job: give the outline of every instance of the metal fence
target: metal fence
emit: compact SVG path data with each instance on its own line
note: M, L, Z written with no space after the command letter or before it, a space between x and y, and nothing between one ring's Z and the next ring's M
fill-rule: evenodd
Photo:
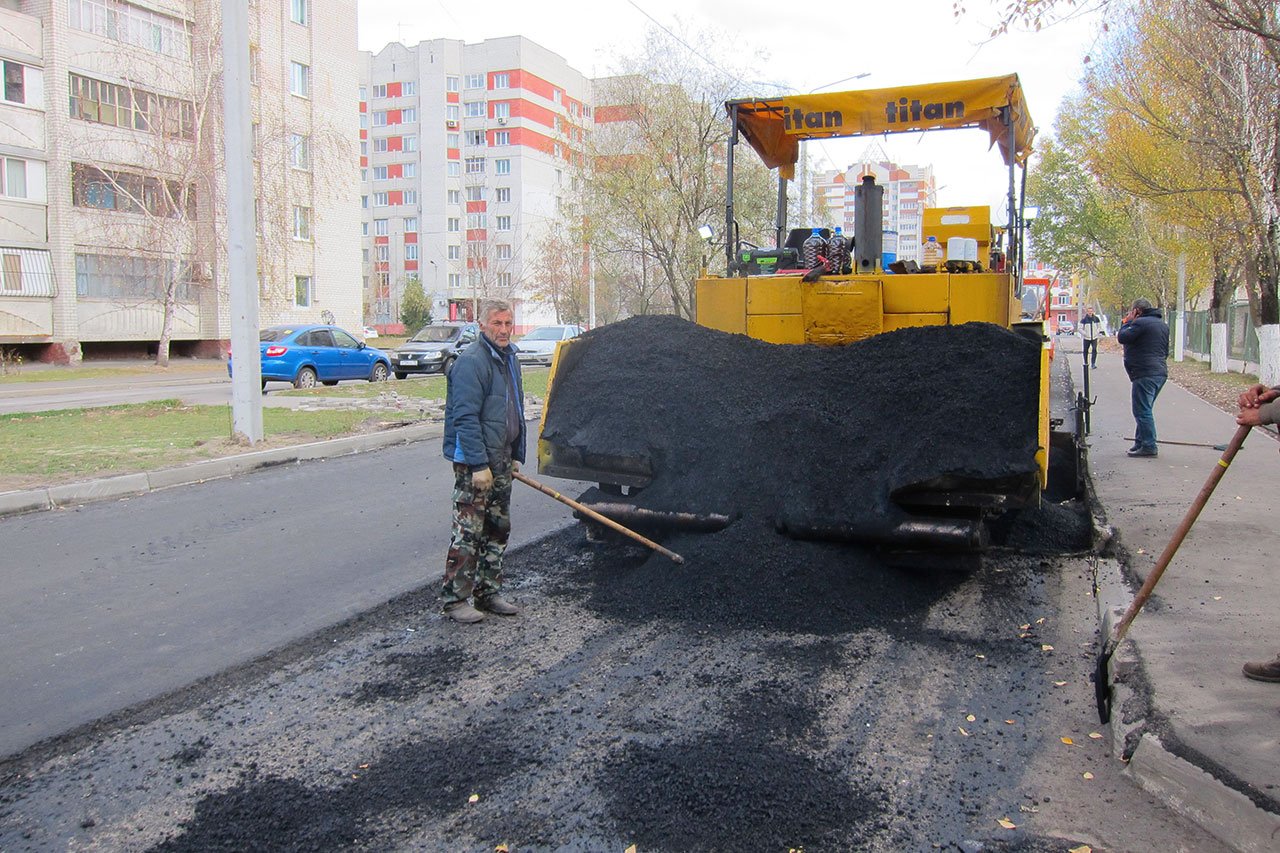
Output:
M1227 312L1227 349L1229 358L1255 364L1259 361L1259 343L1255 325L1252 320L1247 301L1229 306ZM1185 348L1190 351L1208 358L1211 350L1210 315L1208 311L1187 311L1186 316Z

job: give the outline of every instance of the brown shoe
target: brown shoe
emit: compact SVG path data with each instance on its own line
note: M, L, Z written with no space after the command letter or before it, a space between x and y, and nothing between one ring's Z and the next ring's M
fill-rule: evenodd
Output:
M477 609L498 615L505 616L513 616L519 614L519 609L499 595L495 594L482 599L476 599L476 606Z
M1242 671L1246 677L1254 680L1268 682L1280 682L1280 656L1273 660L1266 662L1248 662L1244 664Z
M467 624L479 622L485 618L485 614L466 602L465 601L452 604L444 609L444 614L453 621L458 623Z

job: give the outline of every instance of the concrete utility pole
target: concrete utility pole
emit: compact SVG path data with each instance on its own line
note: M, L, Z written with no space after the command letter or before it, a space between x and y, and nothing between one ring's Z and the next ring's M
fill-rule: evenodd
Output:
M227 263L230 293L231 345L233 357L232 397L233 435L255 443L263 439L256 248L252 162L251 94L249 71L248 5L242 0L222 0L223 118L227 195L228 251Z
M1175 338L1174 351L1174 362L1183 362L1184 356L1186 325L1185 311L1186 291L1186 256L1185 251L1179 254L1177 260L1177 312L1174 333Z

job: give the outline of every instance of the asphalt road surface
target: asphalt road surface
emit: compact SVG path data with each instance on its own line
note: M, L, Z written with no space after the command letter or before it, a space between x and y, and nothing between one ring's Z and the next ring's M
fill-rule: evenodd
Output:
M425 613L431 591L405 596L263 659L0 765L0 848L7 850L605 850L912 851L1223 850L1212 838L1156 804L1130 782L1102 739L1088 678L1096 653L1086 560L1004 553L973 575L920 574L889 569L848 546L811 546L817 561L793 574L770 563L779 552L744 554L731 566L711 560L689 536L668 543L692 559L684 567L616 545L589 546L573 528L512 553L509 576L524 615L462 627ZM188 646L233 641L231 629Z
M256 657L441 577L449 533L448 503L454 480L435 440L374 452L265 470L248 475L77 508L0 519L4 595L0 596L0 623L5 637L0 695L0 756ZM519 485L514 497L514 546L566 524L568 508ZM433 607L424 600L422 613L405 615L405 627L427 619Z

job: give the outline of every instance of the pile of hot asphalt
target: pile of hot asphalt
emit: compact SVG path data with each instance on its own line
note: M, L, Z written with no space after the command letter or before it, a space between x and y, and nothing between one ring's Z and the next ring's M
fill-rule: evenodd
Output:
M654 479L634 500L643 507L674 511L721 512L764 524L783 517L874 528L895 525L901 516L889 496L897 489L944 475L990 480L1033 470L1037 439L1040 348L1035 342L989 323L908 328L845 346L777 345L709 329L671 316L645 316L595 329L574 343L560 363L546 410L543 436L556 445L592 453L648 460Z

